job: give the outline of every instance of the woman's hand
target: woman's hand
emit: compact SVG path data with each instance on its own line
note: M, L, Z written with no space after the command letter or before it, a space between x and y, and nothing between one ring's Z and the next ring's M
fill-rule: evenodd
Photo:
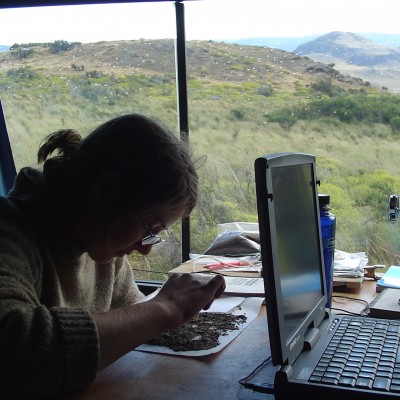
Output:
M189 320L197 314L200 310L209 308L215 299L221 296L225 289L225 279L220 275L216 275L210 276L186 273L187 274L175 274L170 277L163 286L157 295L153 300L159 302L165 306L166 310L170 314L173 327L176 327Z
M200 310L209 308L214 300L222 294L225 289L225 280L221 275L207 276L195 274L175 274L169 279L154 298L128 306L103 313L94 313L93 316L98 329L100 344L100 369L104 368L128 352L151 339L166 329L177 327L194 317Z

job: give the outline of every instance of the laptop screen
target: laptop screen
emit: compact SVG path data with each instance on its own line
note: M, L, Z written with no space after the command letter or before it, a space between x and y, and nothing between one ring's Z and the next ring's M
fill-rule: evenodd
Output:
M266 293L267 314L273 365L293 362L302 351L308 332L319 324L325 316L325 294L323 257L320 234L318 199L315 170L315 157L309 154L297 153L278 153L258 158L255 163L256 187L264 284Z

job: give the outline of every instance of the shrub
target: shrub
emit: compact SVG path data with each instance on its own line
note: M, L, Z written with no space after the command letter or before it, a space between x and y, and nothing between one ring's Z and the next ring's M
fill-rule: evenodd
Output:
M83 71L85 67L83 66L85 65L80 65L80 66L73 63L72 65L71 63L71 67L72 71Z
M75 47L76 46L82 44L78 42L70 42L63 40L57 40L52 43L50 43L49 47L49 51L52 53L56 53L64 51L67 51Z
M97 70L93 70L85 73L85 75L87 78L91 78L98 79L103 77L107 75L102 72Z
M19 48L14 50L13 50L11 54L15 57L21 59L27 58L30 55L35 51L31 48Z
M239 109L234 109L233 108L232 113L235 117L237 119L243 119L245 115L244 111L238 110Z
M362 120L362 112L361 108L359 104L353 97L347 96L340 96L342 97L337 97L327 100L319 102L319 104L315 103L314 106L317 106L320 114L324 116L334 116L342 122L346 122L348 123L354 120Z
M295 114L290 112L284 111L279 111L266 117L268 121L274 123L278 123L283 129L288 130L297 122L298 118Z
M259 94L263 96L268 97L273 95L273 89L271 85L263 85L257 89L257 91Z
M38 73L28 66L22 68L11 69L6 72L7 77L12 78L16 80L31 80L40 76L39 75Z
M400 116L397 116L390 119L390 124L391 128L394 133L400 133Z
M322 94L324 94L330 97L338 96L341 93L343 93L343 90L339 87L335 85L332 84L332 80L330 79L321 79L315 83L311 85L311 88L318 92Z

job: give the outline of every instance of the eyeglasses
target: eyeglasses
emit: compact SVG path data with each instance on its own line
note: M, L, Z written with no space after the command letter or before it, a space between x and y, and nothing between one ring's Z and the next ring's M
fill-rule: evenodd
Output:
M142 239L142 245L144 246L155 245L164 242L164 240L158 235L152 233L145 220L144 219L144 223L149 233L149 235Z

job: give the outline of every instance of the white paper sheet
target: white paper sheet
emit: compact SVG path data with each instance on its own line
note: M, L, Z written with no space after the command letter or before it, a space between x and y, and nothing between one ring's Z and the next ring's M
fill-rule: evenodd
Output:
M207 312L216 312L212 310L224 309L234 304L237 304L229 312L234 315L246 315L247 319L245 323L240 325L237 330L230 331L225 335L221 335L219 339L220 344L211 349L192 351L175 351L167 347L145 344L138 347L135 351L140 351L157 353L174 355L196 357L212 354L218 352L226 346L240 334L257 316L260 310L261 305L263 301L263 298L253 297L244 298L238 305L238 297L231 298L227 297L214 300L213 307Z
M265 290L264 285L263 278L235 277L225 276L225 280L226 286L225 293L240 296L256 296L265 297Z

